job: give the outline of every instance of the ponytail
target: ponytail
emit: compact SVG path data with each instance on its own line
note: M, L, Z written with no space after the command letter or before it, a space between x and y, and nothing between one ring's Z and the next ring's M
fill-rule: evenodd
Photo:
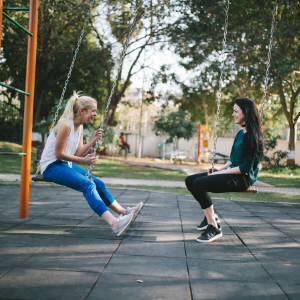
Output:
M81 96L79 92L74 91L73 94L68 101L64 111L61 117L60 116L60 120L65 119L73 120L79 112L79 110L83 108L85 110L87 110L93 103L97 103L96 100L88 96Z

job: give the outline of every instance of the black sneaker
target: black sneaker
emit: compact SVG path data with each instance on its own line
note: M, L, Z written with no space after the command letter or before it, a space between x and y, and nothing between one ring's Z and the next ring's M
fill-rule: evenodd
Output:
M204 230L206 229L208 225L206 215L203 220L200 224L201 225L197 226L197 230L202 231L200 230ZM215 219L217 224L220 224L221 223L219 219L217 214L215 214Z
M196 241L199 242L208 243L213 241L223 236L222 231L220 225L218 225L218 228L214 227L214 226L210 224L206 227L208 228L202 233L200 237L198 237Z

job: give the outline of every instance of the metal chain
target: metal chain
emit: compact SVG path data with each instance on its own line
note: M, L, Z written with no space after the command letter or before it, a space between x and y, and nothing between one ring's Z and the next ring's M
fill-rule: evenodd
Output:
M94 4L95 0L92 0L87 15L85 19L85 22L79 38L75 52L67 77L60 99L59 103L58 103L56 112L51 125L50 131L52 131L55 125L57 117L58 117L59 110L64 97L65 92L70 79L71 75L76 59L84 34L89 18L90 14ZM39 164L36 172L35 175L36 176L38 175L40 167L40 164Z
M130 28L125 45L121 58L117 73L115 77L115 80L112 87L109 98L108 99L107 104L104 115L102 121L100 125L100 129L103 129L103 125L108 113L110 104L112 99L117 81L120 74L123 63L126 53L132 32L136 22L142 0L140 0L138 4L138 6L135 12L134 20L133 21ZM92 172L94 168L94 164L93 164L88 167L88 168L86 177L91 178ZM98 148L100 143L100 139L98 139L95 144L94 147L94 156L96 156L96 152Z
M226 43L227 29L228 25L229 5L229 0L226 1L225 14L226 14L225 21L224 29L223 46L221 57L222 62L221 65L221 70L219 83L219 87L217 105L217 113L216 122L215 133L214 146L212 164L212 173L213 173L215 157L216 157L217 137L218 126L220 110L221 91L223 83L223 74L225 63L225 57Z
M261 119L260 125L260 129L262 129L263 124L264 112L265 110L266 94L268 88L269 72L271 55L271 51L273 42L273 35L275 23L275 18L276 10L277 0L275 0L274 5L272 21L270 36L270 40L268 52L267 67L266 72L266 76L264 84L264 89L262 106Z

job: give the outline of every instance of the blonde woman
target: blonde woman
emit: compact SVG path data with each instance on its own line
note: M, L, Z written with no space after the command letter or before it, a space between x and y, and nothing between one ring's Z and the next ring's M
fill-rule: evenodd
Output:
M42 174L46 179L56 183L73 189L82 192L91 208L103 219L110 225L112 229L118 236L122 234L132 221L135 215L137 215L143 206L143 202L140 202L137 206L125 209L119 204L107 190L104 183L96 177L92 176L93 181L86 177L87 171L74 163L77 163L89 165L93 164L97 161L98 157L91 154L84 156L97 140L102 138L102 128L95 131L90 141L85 145L83 145L83 123L91 123L97 115L97 103L95 99L87 96L82 96L75 92L69 100L63 113L56 126L51 132L44 149L40 163ZM107 206L120 215L117 219L108 211Z

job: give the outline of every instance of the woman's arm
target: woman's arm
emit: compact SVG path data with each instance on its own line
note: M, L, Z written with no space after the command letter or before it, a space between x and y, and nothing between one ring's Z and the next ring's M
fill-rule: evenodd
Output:
M233 167L235 168L224 169L220 171L213 173L208 174L208 175L212 175L227 174L242 174L242 172L241 172L239 167Z
M218 172L226 169L233 163L230 161L228 162L224 165L218 169L214 168L214 172ZM212 173L212 168L209 168L208 173L208 174Z
M92 164L96 162L99 156L93 157L93 154L88 155L85 157L80 157L69 154L65 152L64 151L67 141L69 135L71 131L71 126L69 122L67 121L61 121L56 127L56 136L55 147L54 152L55 150L55 156L59 159L72 162L86 164Z
M86 154L89 150L95 143L97 140L102 138L102 135L103 129L101 129L99 128L98 130L94 132L93 136L89 142L87 144L83 145L83 132L82 130L80 141L77 149L75 155L79 157L81 157Z

